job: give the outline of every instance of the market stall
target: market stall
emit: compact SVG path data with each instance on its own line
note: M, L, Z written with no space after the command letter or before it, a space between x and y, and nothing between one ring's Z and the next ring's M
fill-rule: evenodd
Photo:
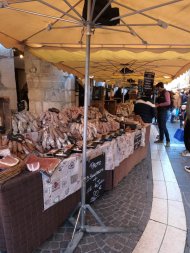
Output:
M0 179L1 183L0 196L1 215L0 220L1 227L0 246L0 250L6 250L10 253L15 252L24 253L31 252L53 233L58 226L67 219L72 210L76 207L80 200L81 177L82 171L82 144L83 118L81 114L84 111L80 108L70 108L64 109L60 112L51 108L48 112L44 112L39 118L34 118L34 116L28 112L24 111L20 113L16 113L12 118L12 133L2 137L1 146L1 155L0 164L2 169ZM112 115L107 112L103 115L99 112L97 108L89 108L88 114L89 120L87 135L88 136L87 147L87 161L93 161L104 153L104 161L103 165L100 169L105 172L96 183L98 190L94 191L92 180L88 188L93 202L96 198L101 187L101 194L106 190L111 189L117 185L122 179L132 168L136 164L142 160L146 155L149 133L149 126L144 124L139 117L134 116L126 117L119 115ZM133 130L128 126L136 126ZM4 173L8 171L9 169L11 173ZM18 174L13 174L14 170ZM88 178L92 178L90 173Z
M53 233L68 217L80 201L80 192L76 187L76 192L67 192L68 195L62 200L51 203L53 205L45 210L44 209L43 181L41 173L37 172L32 173L28 172L23 172L23 173L9 180L1 186L0 193L0 205L1 209L0 224L0 250L6 250L10 253L27 253L31 252L41 244L49 237L53 234ZM147 146L137 148L129 157L123 160L120 165L112 170L107 170L105 178L105 189L111 189L117 185L120 180L128 174L131 169L143 159L146 158ZM149 139L149 127L147 127L146 136L146 146ZM52 200L57 199L53 195Z
M26 125L22 117L16 120L13 129L13 134L2 139L3 145L7 145L11 153L2 158L2 169L6 165L14 167L20 163L19 159L24 159L30 152L59 156L70 156L70 150L81 152L82 148L80 144L82 134L84 131L83 152L83 172L86 168L86 141L91 141L95 138L102 141L98 134L106 135L102 139L112 142L112 136L108 135L111 129L118 130L118 122L110 121L104 117L97 121L96 119L87 126L87 106L89 75L96 75L97 79L121 79L120 72L121 65L128 65L130 73L135 73L131 77L137 79L141 78L143 71L149 68L156 72L156 78L161 81L166 73L170 79L177 73L178 66L185 66L189 58L188 52L189 44L189 26L183 17L188 15L187 0L183 1L178 0L152 5L148 0L143 3L129 3L121 1L117 3L113 1L104 1L103 8L94 1L92 5L93 12L87 5L88 0L76 3L65 1L57 1L54 7L51 2L29 2L3 1L0 6L2 18L0 41L5 45L22 49L27 47L30 52L41 58L58 65L67 70L75 69L83 78L85 73L85 92L84 127L78 115L70 127L73 135L68 135L65 129L65 121L56 114L46 113L41 120L42 131L38 130L39 125ZM109 164L112 172L108 172L111 180L110 188L117 184L127 172L118 168L128 159L139 150L139 141L145 132L139 133L140 128L135 130L130 136L116 136L111 145L102 144L103 152L107 153L105 167ZM43 173L52 174L47 176L52 177L63 161L57 157L53 157L55 162L53 167L47 162L47 158L31 157L25 163L29 170L39 170ZM27 137L22 138L24 130L33 127L38 131L37 142ZM125 155L123 143L127 137L133 141L133 152ZM89 60L90 38L93 34L91 56L91 70L89 73ZM110 149L114 149L114 154L118 152L117 160L112 161L112 157L108 155ZM69 137L73 136L77 138L75 148ZM129 167L138 162L137 157L129 163ZM57 116L59 121L63 120L61 126L57 126ZM51 187L58 188L59 184L55 182ZM16 178L16 177L6 181L4 186ZM122 124L125 128L128 123L124 120ZM173 20L174 15L178 17L177 22ZM64 197L73 195L74 191L68 196L66 191ZM117 25L117 29L108 27ZM80 166L76 166L76 170L80 171ZM114 16L106 17L106 13ZM52 154L51 149L57 149ZM85 44L84 33L87 38ZM47 207L48 211L54 207ZM83 173L84 180L87 174ZM30 69L37 70L35 66ZM14 20L13 25L9 20ZM124 135L130 134L125 131ZM151 64L155 61L157 65ZM23 26L26 22L28 26ZM151 30L146 28L151 26ZM101 31L106 29L106 33ZM91 147L93 143L88 143ZM4 241L8 241L7 236Z

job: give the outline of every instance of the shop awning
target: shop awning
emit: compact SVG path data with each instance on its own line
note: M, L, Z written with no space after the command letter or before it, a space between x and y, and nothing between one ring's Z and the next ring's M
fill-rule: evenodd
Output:
M92 22L93 26L91 40L91 55L90 74L97 80L104 80L108 82L122 82L129 78L137 80L143 78L144 71L151 71L155 72L157 80L171 80L189 68L190 58L190 24L189 20L190 6L189 0L175 0L171 1L163 0L145 0L141 1L125 0L105 0L105 11L110 3L112 8L119 8L119 16L111 19L120 22L115 26L105 25L100 23L98 18L93 17ZM55 64L60 68L83 77L85 72L85 39L86 31L84 14L82 17L84 2L83 0L49 0L29 1L10 0L8 1L0 1L0 43L7 47L15 47L21 49L27 48L35 55ZM125 75L121 73L121 69L127 67L134 73L129 73ZM91 1L97 6L102 0Z

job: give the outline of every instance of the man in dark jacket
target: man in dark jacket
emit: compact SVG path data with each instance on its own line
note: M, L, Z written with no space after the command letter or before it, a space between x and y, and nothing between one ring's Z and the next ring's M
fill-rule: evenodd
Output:
M168 117L169 110L171 102L170 95L170 93L166 90L165 90L163 82L159 82L156 86L156 89L157 87L159 93L156 102L157 113L157 117L159 132L159 140L156 140L155 143L163 143L164 137L165 134L166 142L166 147L169 147L170 145L170 139L168 130L166 124Z
M146 95L137 100L134 106L134 111L136 115L140 115L142 119L145 123L152 123L152 120L155 116L155 106L151 101L150 97Z

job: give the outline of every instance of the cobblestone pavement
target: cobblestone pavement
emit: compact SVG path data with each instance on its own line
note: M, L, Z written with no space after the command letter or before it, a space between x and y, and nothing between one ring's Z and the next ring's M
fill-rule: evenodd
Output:
M118 252L125 253L131 253L139 240L145 228L150 216L152 201L152 192L153 188L152 183L152 174L150 152L149 155L129 173L115 189L105 192L105 194L92 205L93 208L106 226L112 226L116 227L121 226L129 226L129 233L115 233L111 234L105 233L106 234L99 233L93 234L85 233L74 253L114 253ZM66 221L54 234L54 235L36 250L32 253L63 253L71 237L74 228ZM92 225L96 224L93 217L88 214L86 219L88 224ZM132 227L137 227L136 231L132 233Z

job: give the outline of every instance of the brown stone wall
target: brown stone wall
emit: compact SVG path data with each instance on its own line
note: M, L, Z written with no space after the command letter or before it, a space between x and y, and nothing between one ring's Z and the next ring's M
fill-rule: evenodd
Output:
M25 64L26 78L28 85L28 92L30 104L30 111L36 114L38 114L48 109L48 108L55 107L59 109L66 106L71 106L76 105L75 86L75 77L71 74L69 74L57 69L56 67L49 63L40 59L39 59L32 55L27 51L25 51Z

